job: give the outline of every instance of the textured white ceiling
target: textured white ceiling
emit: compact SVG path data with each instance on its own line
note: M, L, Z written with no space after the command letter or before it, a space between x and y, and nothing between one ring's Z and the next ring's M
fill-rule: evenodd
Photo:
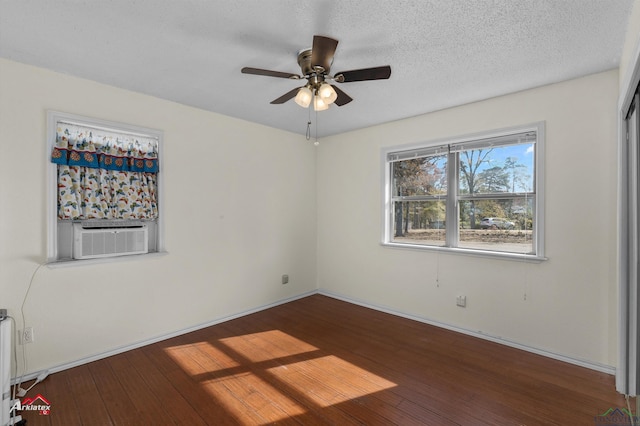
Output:
M252 0L223 1L201 0L117 0L105 1L55 0L0 0L0 57L34 65L282 129L304 135L309 113L292 102L273 106L269 102L302 83L297 81L239 73L243 65L299 74L296 58L299 50L310 47L314 33L340 40L331 72L384 65L393 67L390 80L345 83L339 86L355 100L349 104L318 113L318 137L335 134L611 69L618 66L633 0L339 0Z

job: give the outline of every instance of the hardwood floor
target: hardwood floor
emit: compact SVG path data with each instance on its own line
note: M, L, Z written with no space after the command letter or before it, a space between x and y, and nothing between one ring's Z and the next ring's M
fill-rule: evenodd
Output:
M610 409L626 407L624 398L616 393L612 376L446 330L371 310L319 295L315 295L198 331L54 374L33 388L28 396L42 395L51 405L50 415L22 411L29 425L233 425L237 424L348 425L595 425L595 417Z

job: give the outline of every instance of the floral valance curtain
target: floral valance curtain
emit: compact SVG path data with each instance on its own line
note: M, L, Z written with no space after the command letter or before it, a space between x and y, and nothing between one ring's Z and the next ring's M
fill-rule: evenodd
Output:
M58 218L66 219L156 219L158 215L157 200L158 144L156 139L123 133L111 132L94 128L58 122L57 126L56 142L51 155L51 162L58 164Z
M157 140L148 138L108 132L70 124L58 123L56 135L56 143L52 153L52 162L64 165L106 169L111 170L158 173L158 167Z

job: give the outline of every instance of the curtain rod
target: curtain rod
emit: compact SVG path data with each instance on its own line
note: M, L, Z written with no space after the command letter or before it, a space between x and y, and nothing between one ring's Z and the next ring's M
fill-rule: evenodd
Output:
M58 123L76 126L83 127L90 129L106 131L113 133L117 133L129 135L134 136L143 137L154 140L158 141L159 139L157 136L129 131L100 126L92 124L82 123L65 120L57 120L56 123Z

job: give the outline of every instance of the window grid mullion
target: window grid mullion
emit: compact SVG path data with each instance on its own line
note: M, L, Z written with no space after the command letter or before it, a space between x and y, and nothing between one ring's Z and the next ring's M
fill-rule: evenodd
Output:
M447 198L446 194L442 194L438 195L425 195L403 196L391 196L391 200L395 202L400 201L445 201Z
M446 247L457 247L459 238L458 211L458 200L457 202L459 168L458 153L449 153L447 161L447 194L446 217Z
M506 200L510 199L531 198L535 198L535 192L528 192L524 193L498 193L476 194L471 195L469 194L462 194L457 196L458 201L479 200L495 200L499 199Z

